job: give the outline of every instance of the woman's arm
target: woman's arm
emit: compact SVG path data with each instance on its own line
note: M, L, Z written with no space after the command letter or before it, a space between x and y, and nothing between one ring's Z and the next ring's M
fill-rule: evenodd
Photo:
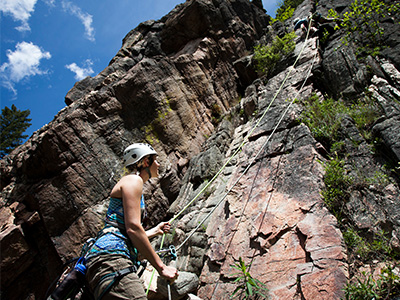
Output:
M124 182L121 184L121 188L124 210L125 225L128 236L134 246L141 254L144 257L153 265L160 275L169 279L175 279L177 276L177 270L174 268L166 266L155 252L151 245L147 235L141 224L141 219L140 200L142 192L143 182L139 176L135 175L129 175L124 178Z

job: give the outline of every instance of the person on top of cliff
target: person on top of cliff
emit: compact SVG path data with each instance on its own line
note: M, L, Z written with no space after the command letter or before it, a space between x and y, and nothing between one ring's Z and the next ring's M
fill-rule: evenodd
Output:
M296 18L293 22L294 27L294 31L301 29L302 31L301 37L303 38L306 34L309 26L310 24L310 36L314 36L317 32L320 39L321 38L323 34L324 29L325 30L330 34L332 34L334 30L330 27L329 23L330 23L337 20L336 19L324 17L319 13L313 13L315 14L311 14L307 17L302 19Z
M310 17L305 17L307 18L299 19L301 18L296 18L293 22L294 27L294 31L296 31L299 29L301 29L301 33L300 37L303 38L304 38L307 33L308 27L309 27L309 23L311 19ZM312 36L317 30L317 28L313 27L313 25L311 22L310 32L310 36Z
M153 177L157 177L159 165L156 159L157 152L149 145L142 143L135 143L126 148L124 152L124 166L128 172L116 184L110 192L110 202L106 216L105 226L94 244L88 251L86 255L87 272L86 277L89 287L95 298L104 300L109 299L147 299L143 285L137 274L132 272L124 276L109 288L111 279L107 281L109 274L138 264L138 253L150 262L162 277L172 282L179 276L176 268L164 265L160 258L153 249L150 243L149 238L169 232L170 224L166 221L147 231L144 230L141 223L145 209L142 192L143 184Z

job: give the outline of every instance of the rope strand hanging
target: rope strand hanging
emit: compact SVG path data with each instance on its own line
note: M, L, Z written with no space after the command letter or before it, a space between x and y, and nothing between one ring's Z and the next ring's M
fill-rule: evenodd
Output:
M241 151L244 146L248 141L250 137L261 122L271 107L289 77L294 69L295 66L299 60L304 50L308 40L310 29L309 25L305 40L299 53L294 63L289 69L289 71L282 82L278 90L269 104L261 116L243 140L241 144L209 182L198 192L199 193L168 222L173 223L182 213L196 201L199 197L216 179L237 154ZM253 158L246 168L224 195L207 215L191 232L188 236L176 249L176 251L180 250L184 244L188 241L197 230L222 202L248 170L252 166L254 162L273 135L282 121L284 117L296 98L294 98L288 106L280 118L277 124L267 139ZM155 272L155 270L153 270L146 293L148 294ZM164 233L161 240L160 251L163 247L166 234ZM308 75L298 93L299 94L309 76ZM311 67L308 74L311 74Z
M228 192L235 186L240 179L247 171L253 163L257 157L265 147L278 127L291 106L298 97L300 93L304 87L310 75L316 59L317 53L316 53L313 58L311 66L301 86L296 95L289 104L279 120L273 131L264 143L260 148L256 155L237 181L235 183ZM230 240L226 250L227 252L230 246L241 221L240 221L243 215L248 202L250 198L250 193L239 218L239 221L236 227ZM262 220L264 220L266 214L268 210L270 200L272 196L268 199L266 207L264 211ZM257 231L260 232L263 221L262 221ZM252 257L252 261L253 261L256 250L254 250ZM218 285L216 283L213 293L214 294L216 289ZM176 248L178 249L181 248L183 243ZM202 222L203 222L207 219L205 218ZM228 195L225 194L224 198ZM216 206L220 205L218 203ZM186 242L187 238L184 242ZM251 267L251 262L250 265Z

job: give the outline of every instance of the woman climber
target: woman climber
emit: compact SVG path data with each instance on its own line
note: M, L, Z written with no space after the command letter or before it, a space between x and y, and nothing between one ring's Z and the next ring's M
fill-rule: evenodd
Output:
M135 143L126 148L124 152L124 167L130 172L119 180L110 193L110 202L106 216L105 226L100 233L94 244L85 255L87 270L86 278L95 299L147 299L142 282L135 272L128 272L117 280L113 280L114 277L109 275L122 270L137 270L138 260L138 253L149 261L163 278L173 282L178 276L178 272L174 267L166 266L152 248L149 238L169 232L170 226L168 222L163 222L146 232L142 226L141 222L145 210L142 192L143 184L153 177L157 177L159 165L156 159L157 153L149 144Z

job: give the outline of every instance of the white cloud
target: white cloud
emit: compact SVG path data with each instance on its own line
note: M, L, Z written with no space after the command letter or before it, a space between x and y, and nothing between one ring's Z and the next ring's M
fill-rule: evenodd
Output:
M15 28L20 31L29 31L30 27L28 21L34 9L35 3L36 5L37 0L0 0L0 11L7 15L8 14L12 16L15 21L20 21L22 24L18 27Z
M77 80L81 80L94 73L93 69L90 67L94 64L93 63L90 59L86 60L83 67L79 67L76 63L72 63L68 65L65 66L66 68L75 73L75 77L73 77Z
M93 19L92 15L82 11L79 7L72 3L68 1L62 1L62 6L64 10L64 11L68 12L74 16L75 16L81 21L85 28L85 34L88 40L93 41L95 40L94 35L94 29L92 26Z
M0 66L0 73L2 81L2 85L15 93L16 93L14 86L15 83L17 83L26 77L45 74L48 72L43 70L39 69L40 59L50 59L51 57L50 53L42 50L39 46L35 45L31 42L29 43L25 42L21 42L16 45L16 51L7 50L7 54L8 62L6 62Z
M43 0L48 6L53 7L55 6L55 0Z

